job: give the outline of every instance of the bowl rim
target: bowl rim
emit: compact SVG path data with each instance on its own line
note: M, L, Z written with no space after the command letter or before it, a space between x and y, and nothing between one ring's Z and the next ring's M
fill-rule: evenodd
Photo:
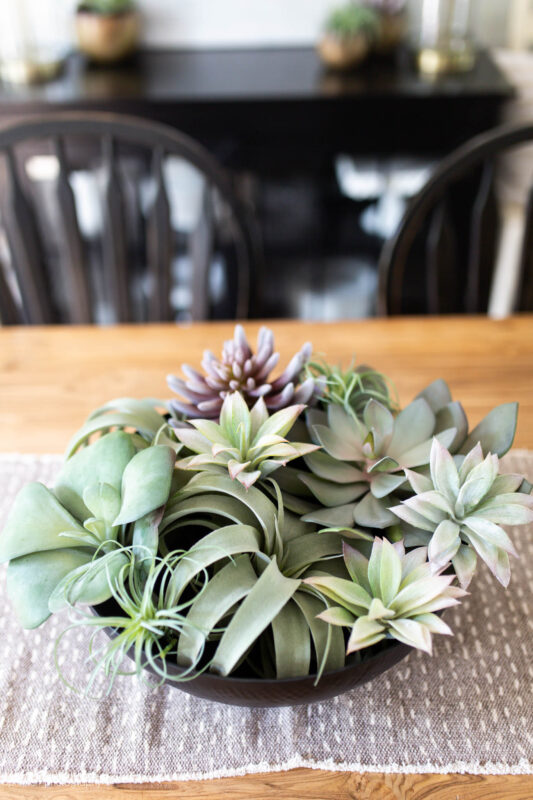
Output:
M413 648L391 637L386 639L387 646L363 661L353 662L335 670L324 671L317 682L317 672L306 675L282 678L240 677L231 675L223 676L206 670L199 672L195 670L190 672L189 677L183 681L175 681L170 676L177 675L187 671L188 667L182 667L176 663L170 662L169 677L164 681L179 687L183 683L188 683L200 678L204 678L214 683L231 681L240 685L249 685L259 683L264 686L275 685L289 685L304 681L308 682L313 681L317 686L328 677L332 678L354 670L359 667L364 667L373 663L391 651L398 650L403 651L396 663L406 657ZM115 638L116 632L110 625L102 629L111 638ZM97 609L97 606L90 606L91 613L97 616L102 616ZM144 668L153 672L147 664Z

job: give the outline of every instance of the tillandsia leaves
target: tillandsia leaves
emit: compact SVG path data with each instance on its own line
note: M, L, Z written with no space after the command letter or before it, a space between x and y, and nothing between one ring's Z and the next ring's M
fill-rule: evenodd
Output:
M279 362L279 354L274 351L274 339L272 331L265 327L261 328L258 336L256 354L252 350L241 325L236 325L233 339L225 342L220 360L210 351L206 349L202 363L205 375L187 365L181 365L186 380L172 375L168 377L169 388L185 400L174 399L170 403L170 409L180 418L218 419L225 397L232 393L239 392L249 406L253 406L259 397L263 399L268 409L276 411L292 404L308 404L318 389L316 381L310 376L300 382L300 376L311 355L311 346L308 342L294 356L284 371L275 380L270 375Z
M128 523L142 524L144 519L166 503L170 492L175 456L173 449L160 444L136 452L133 436L122 431L116 431L103 436L68 459L58 477L54 492L38 483L28 483L17 497L0 538L0 562L9 561L8 574L9 597L23 626L35 627L63 605L76 602L99 603L111 596L108 577L116 575L125 562L121 550L131 534L127 528ZM29 576L34 574L35 589L28 595Z
M354 525L383 529L395 524L397 519L389 509L392 495L403 487L405 481L404 468L421 468L429 462L432 437L436 422L435 415L425 398L419 398L406 407L395 417L388 408L373 399L368 400L361 420L334 403L328 406L327 414L313 409L308 414L308 423L312 438L323 447L324 452L312 453L304 458L312 474L301 473L300 478L324 508L308 513L304 519L326 525ZM455 438L456 428L449 428L436 435L448 445Z
M305 369L307 375L317 381L323 381L323 391L319 400L323 406L332 403L342 406L347 412L361 416L368 401L374 399L395 413L399 409L394 391L386 377L367 365L359 365L355 367L353 363L345 371L339 366L330 365L324 360L309 361Z
M171 541L180 542L181 531L187 531L191 525L202 526L209 520L209 526L177 568L168 584L167 604L173 604L185 596L202 570L215 569L201 596L194 600L189 613L191 625L178 644L178 662L186 667L194 664L198 654L207 642L218 641L210 668L220 674L230 674L258 643L262 636L272 635L274 670L278 677L289 677L341 667L344 663L344 640L340 631L330 631L327 623L315 617L328 603L327 598L317 599L301 582L302 577L317 569L329 574L346 575L341 558L343 534L338 532L323 534L283 509L278 492L278 506L255 486L246 489L226 474L199 473L173 497L166 509L160 530L163 547ZM348 531L344 535L358 538L358 534Z
M250 411L241 393L235 392L226 396L222 406L219 423L209 420L192 420L191 424L196 430L185 428L176 430L176 435L187 449L197 454L181 459L178 463L178 467L185 470L202 470L214 468L225 472L248 488L260 478L264 478L290 461L319 449L316 445L288 441L285 437L304 408L302 404L289 407L270 415L263 399L259 398Z
M509 555L516 555L515 547L500 524L519 525L533 522L533 496L518 491L523 481L522 475L500 474L498 455L488 453L485 458L479 443L465 456L458 459L459 466L445 447L435 439L431 448L430 477L421 476L407 470L406 475L415 494L390 509L393 513L417 530L411 534L411 539L428 541L429 561L436 572L451 562L462 586L467 587L474 573L478 556L484 561L495 576L506 587L510 579Z
M318 616L332 625L351 628L347 646L347 654L374 645L388 637L430 653L432 649L432 633L449 634L453 632L435 612L457 604L466 591L451 585L455 576L435 574L427 560L427 549L422 547L406 552L403 542L391 543L386 539L375 539L369 560L348 544L344 544L344 558L351 580L323 577L311 577L304 580L336 604Z
M191 676L192 668L183 670L179 673L168 670L167 661L175 656L178 637L188 631L191 625L186 616L192 602L188 601L170 607L164 603L166 586L173 573L173 569L187 556L187 552L176 552L163 558L156 558L151 563L146 577L141 579L137 569L135 555L126 547L121 553L123 563L116 574L108 575L111 595L116 605L117 613L93 615L78 609L78 619L61 634L56 643L56 661L61 677L70 688L79 691L78 687L68 682L59 667L58 655L64 636L74 629L87 628L93 632L89 642L89 663L92 668L88 674L84 694L90 694L101 674L107 679L107 694L110 690L117 675L135 675L144 680L143 670L148 667L156 677L156 683L160 684L167 680L178 682L188 680ZM94 636L102 629L114 631L112 637L104 639L104 644L97 649ZM128 655L133 659L134 666L128 668L125 660ZM198 653L197 663L203 654L203 646ZM203 586L199 586L198 598L202 595Z

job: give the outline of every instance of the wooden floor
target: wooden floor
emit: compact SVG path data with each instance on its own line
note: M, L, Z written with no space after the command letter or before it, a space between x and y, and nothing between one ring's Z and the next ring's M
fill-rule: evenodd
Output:
M5 452L62 452L73 431L78 428L91 410L110 399L126 395L168 397L165 375L178 371L182 361L198 366L204 347L218 352L224 339L232 337L232 325L215 323L184 327L175 325L109 328L0 329L0 449ZM403 405L431 381L440 376L449 382L455 399L461 399L473 425L495 404L517 400L521 404L515 446L533 449L533 316L526 315L496 322L483 318L462 318L377 320L323 325L276 321L273 325L283 364L307 339L331 361L348 364L353 355L389 375L396 384ZM125 786L55 787L0 787L0 798L40 800L97 800L105 798L156 800L183 798L230 800L357 800L533 800L533 778L529 776L417 775L354 774L300 769L282 773L186 783ZM245 325L254 339L258 323Z

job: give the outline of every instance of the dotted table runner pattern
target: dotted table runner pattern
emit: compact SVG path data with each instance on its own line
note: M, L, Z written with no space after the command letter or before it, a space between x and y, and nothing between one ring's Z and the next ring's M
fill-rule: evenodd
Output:
M514 560L511 584L507 592L482 568L462 605L447 612L446 618L455 632L455 637L435 637L434 657L413 651L403 662L375 680L331 701L276 710L235 708L196 699L170 686L154 691L131 678L119 677L106 698L94 701L66 689L54 667L54 642L69 620L66 616L55 616L36 631L22 631L16 626L5 593L4 567L0 581L0 783L81 783L150 782L201 779L307 767L335 770L419 773L529 774L533 772L532 649L531 588L533 584L533 526L510 531L521 560ZM39 480L50 486L61 463L59 457L2 455L0 459L0 527L17 491L28 480ZM73 637L68 658L69 671L84 677L88 635L82 629ZM516 451L506 457L505 468L533 477L533 453Z

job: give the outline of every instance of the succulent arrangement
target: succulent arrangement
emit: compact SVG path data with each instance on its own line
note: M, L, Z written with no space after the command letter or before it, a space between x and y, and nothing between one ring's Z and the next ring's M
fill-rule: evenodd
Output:
M179 397L170 400L119 398L95 410L67 446L66 459L53 488L29 482L18 495L0 537L0 562L8 562L7 593L19 622L25 629L40 626L52 613L70 609L70 628L87 628L92 662L87 689L102 671L110 682L125 670L125 657L133 658L132 672L143 678L147 667L162 680L188 681L207 671L220 676L286 678L324 674L401 642L431 653L432 635L453 633L439 612L460 602L481 560L504 586L510 580L510 558L517 554L503 526L533 522L532 486L520 475L500 474L499 458L513 445L518 404L500 405L470 432L466 414L442 380L435 381L401 410L386 378L368 366L341 367L311 359L312 347L306 344L278 377L270 377L278 362L271 331L262 328L255 353L239 325L232 340L225 343L221 360L207 351L200 371L184 365L182 377L168 377L169 386ZM114 630L105 647L92 648L93 636L103 628Z

